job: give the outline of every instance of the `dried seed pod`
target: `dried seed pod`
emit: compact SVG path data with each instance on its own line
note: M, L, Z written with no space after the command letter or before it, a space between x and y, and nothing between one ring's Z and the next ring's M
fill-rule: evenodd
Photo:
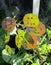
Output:
M45 32L46 31L45 26L41 21L38 26L33 29L34 34L37 36L42 36Z
M31 32L29 33L31 37L32 39L31 39L30 40L30 41L26 39L28 41L25 41L22 45L26 50L33 49L31 48L36 48L37 42L37 37L34 35L35 34ZM34 42L32 44L32 40L33 39Z
M2 22L2 27L4 30L9 31L13 30L16 25L16 23L15 19L14 19L10 17L6 17Z

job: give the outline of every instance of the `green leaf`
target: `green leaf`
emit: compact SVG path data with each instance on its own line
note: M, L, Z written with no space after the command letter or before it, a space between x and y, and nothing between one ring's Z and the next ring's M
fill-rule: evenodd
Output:
M0 30L0 36L2 36L5 32L1 27Z
M31 43L33 44L34 42L32 38L29 33L30 32L26 32L25 35L26 40Z
M47 27L47 33L49 37L50 39L51 37L51 29L48 29Z
M5 48L7 52L11 55L14 55L15 53L15 49L10 47L9 45L6 45Z
M49 56L48 58L47 56L46 62L51 64L51 56Z
M5 48L2 52L2 57L5 62L9 63L10 59L11 59L11 55L9 55L9 54L6 50Z
M48 52L51 52L51 44L48 44L47 48Z
M40 46L44 41L46 38L46 33L41 39L39 43Z
M0 39L0 49L3 49L5 46L4 40L1 38Z
M24 62L22 61L21 60L20 65L24 65Z
M47 53L47 45L45 44L43 44L41 48L41 49L40 53L43 54Z
M33 65L38 65L40 64L34 63L30 64Z

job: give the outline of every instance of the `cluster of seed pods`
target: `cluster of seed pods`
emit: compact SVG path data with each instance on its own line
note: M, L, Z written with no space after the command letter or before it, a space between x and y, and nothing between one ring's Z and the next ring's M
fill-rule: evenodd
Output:
M23 44L23 47L28 50L34 48L36 48L37 44L37 42L38 42L40 37L45 33L45 25L41 22L40 22L38 17L35 15L31 13L29 13L25 15L23 19L24 24L28 29L32 29L31 30L29 33L34 42L32 44L31 41L29 43L30 38L28 41L28 42Z
M31 48L36 48L37 44L37 42L38 42L40 37L45 33L45 25L41 22L40 22L38 17L35 15L31 13L27 13L29 14L25 14L25 16L23 18L23 22L25 27L29 29L27 30L32 29L29 31L25 31L29 33L29 34L26 33L24 37L25 37L26 41L24 39L24 43L22 45L26 50L33 49ZM16 25L16 23L15 19L14 19L10 17L6 17L3 21L2 24L2 28L7 31L12 31ZM28 38L27 39L27 37L28 37Z

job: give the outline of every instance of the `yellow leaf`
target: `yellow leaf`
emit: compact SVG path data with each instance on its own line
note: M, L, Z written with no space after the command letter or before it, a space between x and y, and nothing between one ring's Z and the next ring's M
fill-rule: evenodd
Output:
M7 46L5 47L8 53L11 54L12 52L12 50L10 46L9 45L5 45Z
M15 39L15 43L18 48L22 48L21 47L23 41L23 37L22 39L19 35L16 35Z
M10 35L8 34L6 35L5 33L5 43L9 42L10 38Z

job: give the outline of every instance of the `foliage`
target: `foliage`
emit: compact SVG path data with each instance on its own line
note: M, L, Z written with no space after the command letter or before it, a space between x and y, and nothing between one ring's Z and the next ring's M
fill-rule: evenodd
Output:
M48 29L47 30L49 38L51 38L51 29L46 28Z
M32 53L27 52L25 49L21 48L16 55L14 49L11 48L12 48L6 45L5 49L2 48L4 50L2 51L2 57L4 59L4 61L3 60L1 60L1 63L4 63L4 61L8 63L11 64L11 65L16 64L16 65L24 65L26 63L26 65L30 65L31 64L31 65L42 65L43 64L43 65L46 65L47 64L47 65L51 65L51 56L50 55L51 54L51 44L48 43L47 45L46 43L43 42L46 40L46 35L42 36L41 40L39 41L39 43L38 43L37 47L35 49L32 49L33 51ZM17 35L22 36L23 33L25 32L21 30L18 31L19 34ZM2 39L0 38L0 42L1 42L0 44L2 43L3 44L2 42L4 41L2 41L3 40L3 38ZM21 43L21 38L19 38L20 39L20 43ZM4 47L0 45L1 47L0 47L1 48L1 47ZM22 38L24 37L24 34ZM19 45L18 48L20 48ZM20 33L22 33L20 34ZM11 49L9 50L9 49ZM34 53L32 54L32 53ZM21 31L22 31L22 32ZM9 38L9 37L8 37ZM30 51L31 51L31 50ZM7 60L6 60L7 59Z
M47 39L47 37L46 36L48 35L48 38L51 38L50 34L51 36L51 29L49 30L48 28L46 32L42 37L41 35L40 40L39 39L36 47L37 48L35 48L28 50L24 49L22 46L22 45L24 41L25 39L26 41L25 36L29 41L29 37L31 39L28 33L28 31L27 33L24 28L24 30L19 29L18 28L17 33L15 37L15 43L14 43L18 49L17 51L16 48L12 48L12 47L8 45L8 43L10 40L10 32L4 31L1 27L0 30L0 56L1 54L0 59L1 59L0 62L1 65L5 64L5 62L11 65L15 65L13 64L18 65L25 65L23 64L30 65L51 65L51 43L48 43L51 42L51 40ZM15 49L17 52L18 53L15 53ZM49 42L47 42L47 41L48 41ZM7 59L7 60L6 61L6 59ZM46 34L46 33L47 33L47 34Z
M24 39L24 34L26 33L22 30L18 30L18 33L15 38L15 43L18 48L20 48Z
M10 40L10 36L9 31L6 35L5 33L5 43L6 43Z

